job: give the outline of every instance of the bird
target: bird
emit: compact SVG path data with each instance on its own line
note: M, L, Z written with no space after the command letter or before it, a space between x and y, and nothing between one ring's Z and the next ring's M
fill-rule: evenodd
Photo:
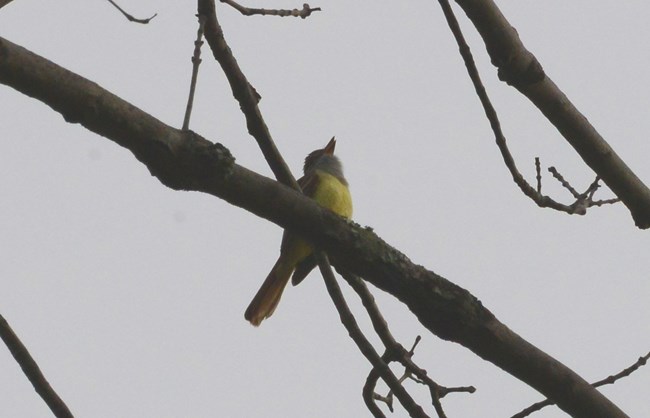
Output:
M255 326L259 326L261 322L272 315L278 305L283 292L293 273L292 283L294 286L300 283L311 271L316 266L317 261L311 244L295 234L285 230L282 239L279 257L265 280L245 311L245 319ZM297 181L304 194L314 200L320 205L347 219L351 218L353 209L348 183L344 176L341 162L334 154L336 140L333 136L325 147L314 151L307 155L303 168L304 175Z

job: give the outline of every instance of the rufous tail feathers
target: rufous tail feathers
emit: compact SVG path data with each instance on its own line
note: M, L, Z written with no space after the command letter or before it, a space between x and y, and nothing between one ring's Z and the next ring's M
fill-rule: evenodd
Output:
M292 269L287 269L279 258L278 260L251 302L245 312L245 319L255 326L259 326L263 320L271 316L276 308L292 273Z

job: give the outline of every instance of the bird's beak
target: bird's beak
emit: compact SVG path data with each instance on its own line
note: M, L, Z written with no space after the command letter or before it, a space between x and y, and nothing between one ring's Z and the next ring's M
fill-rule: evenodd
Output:
M324 149L324 153L329 155L333 155L336 143L335 137L332 137L332 138L328 143Z

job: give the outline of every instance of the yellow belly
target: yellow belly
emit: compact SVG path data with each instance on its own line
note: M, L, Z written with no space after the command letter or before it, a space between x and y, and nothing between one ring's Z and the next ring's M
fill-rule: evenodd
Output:
M316 173L319 178L319 184L313 197L314 200L321 205L346 218L351 218L353 209L351 196L348 187L342 183L335 177L318 170Z
M336 177L318 170L316 173L319 177L319 182L315 192L311 198L321 205L346 218L350 218L353 210L351 196L348 187L339 181ZM291 274L296 265L312 253L313 249L310 244L297 236L291 235L287 243L283 256L283 264L287 270L287 274Z

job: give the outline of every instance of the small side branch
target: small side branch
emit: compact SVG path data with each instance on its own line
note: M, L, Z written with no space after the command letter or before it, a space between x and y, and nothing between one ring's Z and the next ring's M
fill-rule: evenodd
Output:
M427 386L430 392L432 404L440 418L446 417L440 400L449 393L460 392L472 393L476 390L473 386L449 388L439 385L428 376L427 371L419 367L412 359L416 347L420 340L418 335L411 349L407 351L394 337L390 331L387 324L365 282L355 275L344 273L343 277L359 296L371 320L374 329L384 345L386 350L382 357L384 363L399 362L405 369L403 374L399 381L401 383L408 379ZM373 411L379 409L374 402L377 400L384 402L392 413L393 390L390 390L386 396L379 395L374 391L380 374L374 368L369 374L363 389L364 401L375 417L384 415L376 415Z
M199 67L201 63L201 48L203 44L203 34L205 25L206 17L202 15L197 15L199 23L199 27L197 31L197 38L194 44L195 44L194 52L191 60L192 62L192 72L190 88L188 100L182 128L185 131L189 129L190 118L193 106L194 97L195 93Z
M548 170L557 181L575 198L575 202L568 206L568 210L567 213L582 215L586 214L588 208L595 206L601 206L607 204L613 204L621 201L618 198L602 200L594 200L594 196L596 192L600 187L600 179L597 175L595 179L583 193L579 193L559 172L555 167L549 167ZM541 196L541 178L539 164L539 158L536 158L535 161L537 173L538 187L538 192Z
M608 384L612 384L621 379L630 375L641 367L647 364L647 363L650 358L650 352L645 355L640 357L634 364L618 373L614 375L611 375L606 378L593 383L592 386L597 387L603 386ZM512 416L511 418L523 418L548 406L555 405L555 403L547 399L546 400L533 404L520 412Z
M245 76L226 41L221 27L217 18L216 9L214 0L198 0L198 14L206 17L205 28L205 38L209 45L215 58L219 63L229 82L233 95L238 102L245 117L249 134L255 138L266 160L278 181L299 191L299 186L277 148L258 106L260 96Z
M549 167L548 171L552 174L554 178L560 182L562 186L570 192L573 196L576 199L580 197L580 193L579 193L570 185L568 181L566 181L562 175L557 171L555 167Z
M514 87L531 101L576 151L584 162L594 171L630 211L636 226L642 229L650 229L650 188L634 173L587 119L544 71L538 60L524 45L518 35L517 31L507 19L493 0L456 0L480 35L484 43L491 62L498 70L499 79Z
M312 8L305 2L302 9L294 9L290 10L286 9L275 9L253 8L249 8L241 5L233 0L220 0L221 2L229 5L240 12L242 14L246 16L259 15L270 15L284 17L290 16L297 17L304 19L310 16L314 11L321 11L321 7Z
M0 315L0 336L8 348L14 358L20 366L24 373L32 384L35 390L45 402L56 417L61 418L73 418L72 414L62 399L57 394L46 379L36 362L2 315Z
M148 24L151 20L157 16L157 13L148 18L144 19L135 18L135 17L128 13L112 0L108 0L111 5L112 5L122 13L128 20L132 22L144 24Z
M460 53L464 61L466 68L494 134L496 142L506 166L510 172L513 180L523 193L531 199L540 207L553 209L570 214L584 215L589 206L601 206L606 201L601 201L597 204L590 199L586 199L569 186L569 189L576 198L576 202L569 205L563 204L541 193L541 176L539 162L536 158L537 185L536 189L532 187L518 170L513 157L508 148L506 140L501 128L497 113L488 96L477 69L469 47L465 40L459 25L448 0L439 0L442 9L448 24L458 44ZM614 203L619 200L611 200L606 202ZM569 185L565 181L563 185ZM600 180L596 178L596 183Z
M328 291L336 307L343 325L344 325L350 336L357 345L362 353L371 363L378 376L382 378L404 407L408 412L411 417L428 418L428 415L424 411L413 399L403 387L400 382L364 335L357 323L344 298L340 288L332 271L327 256L321 252L319 254L319 267L324 279ZM382 417L384 416L378 408L371 409L375 417Z

